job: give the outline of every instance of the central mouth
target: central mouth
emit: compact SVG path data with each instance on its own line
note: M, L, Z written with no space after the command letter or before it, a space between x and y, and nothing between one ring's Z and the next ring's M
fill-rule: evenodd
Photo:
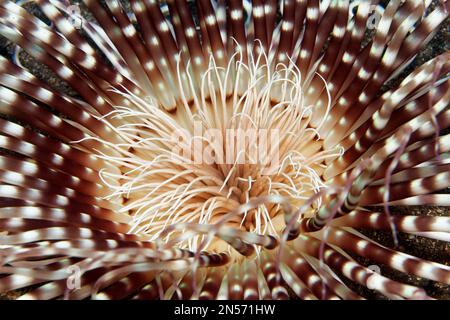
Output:
M122 93L138 107L117 106L117 111L103 119L122 137L123 143L111 145L118 154L103 156L115 169L103 169L100 176L112 191L107 198L116 201L121 207L120 211L132 217L130 232L152 240L173 241L178 247L196 250L201 245L209 251L234 251L225 241L207 235L207 229L218 223L232 229L279 237L285 226L283 206L278 203L270 203L260 200L273 195L288 200L294 210L327 186L322 176L327 164L340 155L337 148L325 150L319 132L328 112L328 102L313 106L308 104L309 96L327 92L326 83L313 83L301 77L300 71L291 66L279 65L275 67L261 58L248 65L232 59L228 68L217 67L212 58L208 72L202 76L197 95L192 94L194 84L184 88L186 100L173 111L163 110L153 100L128 93ZM304 216L312 215L322 200L318 197L304 212ZM198 234L192 237L182 236L195 223ZM231 84L229 70L239 73L236 82ZM192 81L189 69L183 75Z

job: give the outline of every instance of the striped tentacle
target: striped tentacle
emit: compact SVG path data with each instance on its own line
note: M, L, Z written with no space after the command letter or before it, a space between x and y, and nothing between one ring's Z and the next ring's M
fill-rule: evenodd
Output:
M348 226L353 228L362 229L390 230L392 226L391 221L398 231L411 233L418 232L431 232L435 231L440 232L450 232L450 219L447 217L413 216L388 216L384 213L371 212L366 210L356 210L341 219L337 219L331 224L338 226Z
M432 280L448 284L450 283L450 270L448 266L414 257L410 255L384 247L379 244L342 229L338 229L333 227L329 231L327 235L326 241L343 249L363 257L371 259L378 263L383 264L400 271L409 273Z
M312 256L320 259L332 269L337 271L345 277L368 288L377 290L390 297L400 297L408 299L419 299L427 297L424 290L419 288L394 281L379 274L361 265L339 251L337 251L329 245L323 245L320 240L304 235L293 241L294 248ZM353 242L346 247L357 246ZM329 243L333 243L328 239Z
M330 117L334 122L340 121L329 134L329 139L326 139L326 145L331 145L339 140L346 131L343 127L349 128L358 118L364 110L364 108L373 98L376 93L387 79L390 73L402 63L410 60L429 39L422 36L425 30L432 30L446 18L445 7L440 6L418 24L415 30L402 41L399 39L394 39L383 54L380 64L380 69L375 72L369 72L372 66L368 65L361 69L358 74L359 79L366 80L363 82L369 84L356 99L351 99L356 102L350 108L349 104L340 108L333 108L333 110L347 110L343 117ZM408 27L420 16L416 13L412 13L412 18L401 22L405 25L397 31L397 38L403 36L409 29ZM380 44L373 42L373 54L379 52L384 52L380 48ZM405 47L405 43L414 43L414 46ZM342 96L342 103L350 100ZM420 9L421 2L416 2ZM377 32L382 32L383 29L377 29ZM355 90L352 85L351 90Z
M419 86L433 80L434 64L430 63L429 65L425 64L419 68L404 80L398 90L391 95L378 111L376 111L368 122L367 128L361 126L360 128L364 134L359 138L357 138L353 145L348 149L340 159L329 166L325 174L329 177L332 177L341 170L344 170L348 165L356 160L368 150L370 146L374 143L386 126L396 105L400 103L406 96ZM438 103L436 113L438 113L443 110L444 105ZM356 131L356 136L358 136L358 131ZM441 59L438 57L434 59Z

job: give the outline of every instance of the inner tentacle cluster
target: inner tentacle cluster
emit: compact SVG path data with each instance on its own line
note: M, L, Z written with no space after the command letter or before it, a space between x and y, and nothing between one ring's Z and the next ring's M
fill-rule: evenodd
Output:
M120 172L102 171L101 178L113 192L106 198L122 202L121 211L128 213L134 218L130 232L149 235L152 240L157 239L169 226L181 223L213 224L225 215L254 199L275 195L285 198L293 207L299 207L315 194L326 187L321 175L326 167L325 160L340 156L338 148L325 150L319 134L320 124L315 126L311 124L313 105L305 105L305 93L302 88L301 75L296 67L278 65L275 72L266 56L259 55L249 66L243 64L241 50L225 69L218 68L212 56L209 69L202 79L200 94L178 106L175 112L167 113L160 109L155 101L129 94L123 96L136 104L136 109L118 106L106 119L121 119L124 123L116 127L107 120L103 121L123 138L124 143L114 144L102 140L117 152L118 156L103 155L104 160L120 168ZM227 220L226 224L236 228L262 234L270 234L278 237L284 227L283 215L285 210L278 204L263 204L237 214ZM322 203L319 196L306 211L312 212ZM191 249L196 249L198 238L192 238L188 244ZM231 81L233 71L241 76Z

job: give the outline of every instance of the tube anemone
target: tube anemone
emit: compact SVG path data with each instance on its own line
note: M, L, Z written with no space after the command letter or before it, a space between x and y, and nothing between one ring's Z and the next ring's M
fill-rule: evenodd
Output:
M131 13L118 1L83 0L93 19L75 14L64 0L35 0L51 24L46 24L12 1L0 1L0 34L66 82L75 94L71 96L39 78L17 62L0 57L0 147L4 150L0 157L0 293L32 286L20 299L289 299L364 299L353 284L376 291L391 299L432 299L423 288L397 281L372 270L366 262L449 285L450 267L382 245L364 234L365 230L391 232L395 244L400 233L450 242L450 221L447 210L444 216L391 214L391 206L441 206L450 206L449 196L442 191L450 186L450 135L443 130L450 126L449 55L448 51L420 65L387 91L384 85L404 71L448 17L449 1L434 2L421 0L391 1L384 7L371 2L300 0L269 1L199 0L192 6L185 1L130 0ZM368 22L377 24L370 37L366 34ZM72 287L74 269L78 286Z

